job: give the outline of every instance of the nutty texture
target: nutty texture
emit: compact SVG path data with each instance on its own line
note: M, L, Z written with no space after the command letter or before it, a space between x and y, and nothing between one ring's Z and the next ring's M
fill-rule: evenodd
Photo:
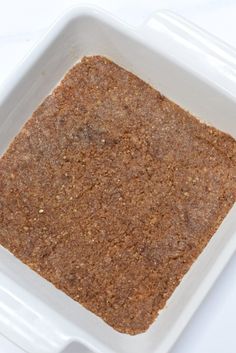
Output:
M85 58L70 70L60 84L37 109L16 137L0 161L0 243L33 269L71 297L99 316L118 331L135 334L145 331L154 320L188 269L206 245L235 201L236 193L236 142L232 137L202 123L135 76L103 57L95 56Z

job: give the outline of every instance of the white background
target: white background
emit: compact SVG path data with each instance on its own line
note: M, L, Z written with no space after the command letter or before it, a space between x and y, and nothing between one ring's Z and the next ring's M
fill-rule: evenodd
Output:
M170 353L236 353L236 254L218 280ZM1 89L4 89L4 82L12 71L47 29L53 21L57 17L68 7L75 4L86 4L86 1L68 0L0 0L0 81ZM141 24L150 14L159 9L170 9L182 15L232 45L236 48L236 0L230 0L139 0L95 0L88 3L93 4L106 9L124 21L134 25ZM22 353L22 351L0 335L0 353Z

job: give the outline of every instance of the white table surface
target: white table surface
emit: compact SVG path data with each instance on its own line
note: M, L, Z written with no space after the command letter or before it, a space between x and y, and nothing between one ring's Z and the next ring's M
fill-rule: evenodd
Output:
M236 353L236 253L188 325L170 353ZM43 34L55 18L71 5L78 4L86 4L86 1L72 0L0 0L0 84L4 83L9 74ZM182 15L232 45L236 48L236 0L156 0L90 0L88 4L94 4L107 10L128 23L137 25L141 23L153 12L159 9L170 9ZM22 353L23 351L10 342L0 334L0 353Z

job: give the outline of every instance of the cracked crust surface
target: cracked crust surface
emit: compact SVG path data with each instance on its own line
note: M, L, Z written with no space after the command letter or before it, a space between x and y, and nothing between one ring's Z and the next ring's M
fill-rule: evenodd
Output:
M236 153L236 142L232 137L202 123L135 76L103 57L96 56L85 58L70 70L60 84L35 111L0 161L0 243L33 269L71 297L99 316L118 331L135 334L145 331L154 320L184 275L210 239L235 201Z

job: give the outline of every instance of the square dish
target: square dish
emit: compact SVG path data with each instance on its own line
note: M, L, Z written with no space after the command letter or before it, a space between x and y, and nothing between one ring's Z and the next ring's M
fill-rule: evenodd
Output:
M233 114L233 100L222 91L229 87L232 81L222 78L221 89L216 89L215 84L222 77L208 74L208 82L205 82L195 74L200 67L199 62L195 60L194 73L190 72L185 62L181 63L181 56L184 52L190 58L195 53L186 51L186 35L189 31L184 22L170 14L162 13L153 18L138 31L130 30L111 21L103 15L86 10L74 10L55 27L53 32L45 39L36 59L31 55L26 66L26 73L18 83L18 87L10 88L11 93L7 94L7 86L3 110L6 120L2 128L3 150L24 122L44 97L48 94L69 67L83 55L100 54L108 56L153 85L159 87L161 91L181 105L210 123L235 136L229 126L235 129L233 117L230 113L230 102ZM233 209L209 245L190 271L169 301L168 308L163 311L159 319L148 332L135 338L124 336L113 331L80 307L76 308L70 300L36 275L3 250L3 281L2 292L5 305L5 319L7 311L10 322L14 323L13 327L3 326L8 337L13 337L24 349L36 352L59 351L71 341L80 341L94 351L119 352L163 352L169 348L187 321L188 317L195 309L194 302L194 289L198 288L198 304L208 288L205 281L209 278L213 281L214 277L210 270L217 268L213 261L219 260L227 249L228 256L224 255L225 262L229 259L229 239L223 236L225 231L233 239ZM214 106L218 111L209 111L209 97L218 99ZM6 310L13 305L23 314L13 320L11 316L17 311ZM174 49L178 52L178 46L182 48L181 53L174 61L170 60ZM222 119L222 102L227 109L227 125ZM62 42L66 46L63 51L64 59L58 61L58 55L61 51ZM152 38L158 31L160 35L153 48ZM25 324L22 329L24 336L17 328L22 319ZM27 292L27 306L22 299L22 292ZM202 65L199 76L210 70ZM209 271L201 274L201 266L208 266ZM11 111L13 99L17 99L18 105ZM13 273L16 269L22 275L16 279ZM44 335L46 327L51 327L51 334ZM223 239L226 248L219 252ZM162 45L168 39L169 49ZM208 101L204 101L206 89L208 93ZM149 39L149 45L144 45L147 35ZM90 31L95 32L98 37L94 38ZM17 295L11 296L12 287ZM192 90L191 94L186 94L190 86ZM142 49L142 57L136 56ZM8 293L8 299L4 299L4 293ZM32 335L37 344L33 346ZM202 46L198 43L197 48L203 50ZM186 299L181 298L181 289ZM195 35L200 33L196 30L192 29ZM35 288L31 288L30 282L35 284ZM35 310L40 305L41 311ZM34 326L28 324L33 320ZM173 74L167 77L166 72ZM4 269L7 263L9 268ZM177 89L181 85L182 90ZM208 53L208 57L213 55Z

